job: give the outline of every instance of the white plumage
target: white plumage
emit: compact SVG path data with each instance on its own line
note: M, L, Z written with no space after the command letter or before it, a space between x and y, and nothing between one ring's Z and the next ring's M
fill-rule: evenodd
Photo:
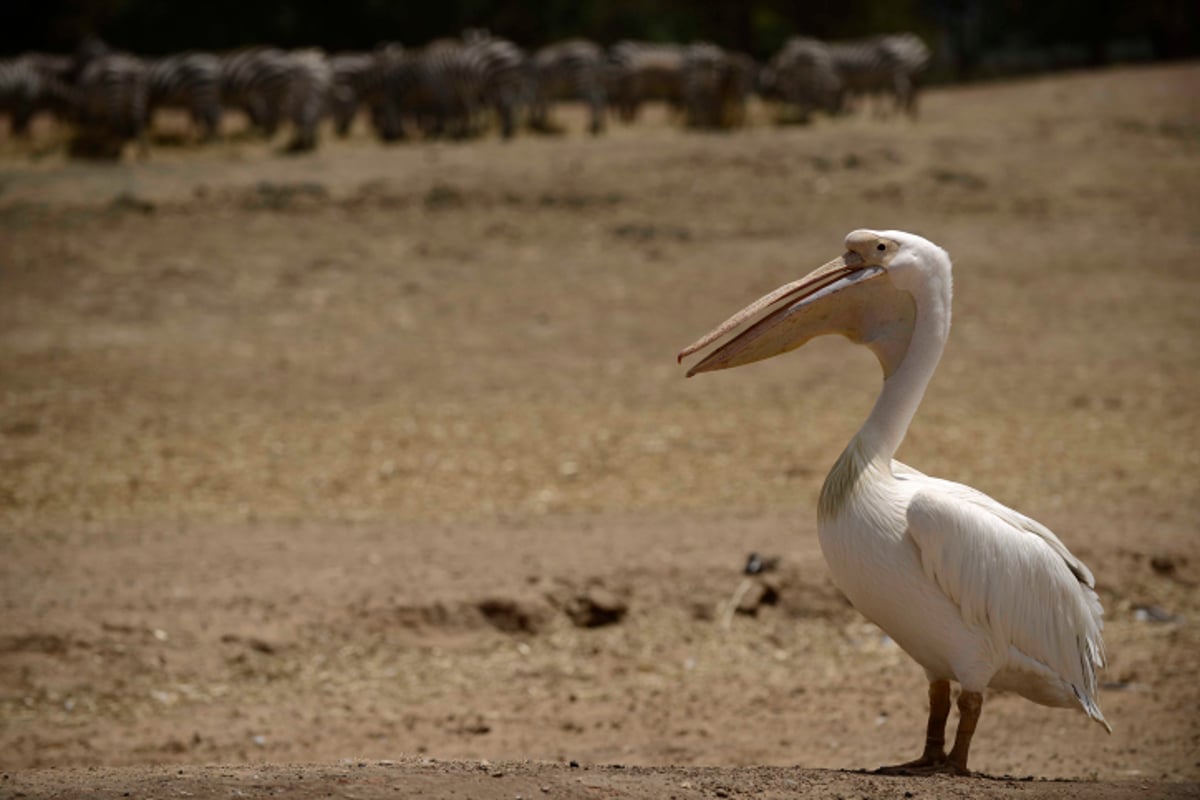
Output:
M883 389L866 422L841 455L824 484L817 509L820 544L836 583L858 610L884 630L925 669L930 682L931 714L922 757L886 770L967 772L967 755L986 688L1007 689L1043 705L1078 708L1111 731L1096 701L1096 670L1104 665L1102 610L1091 573L1048 528L970 487L925 475L893 459L941 356L950 327L952 285L950 260L945 251L921 237L902 232L858 230L847 235L845 255L753 303L680 353L680 359L727 335L760 314L766 314L700 361L688 375L742 365L795 349L816 336L836 332L870 348L879 358L885 377ZM960 684L960 723L951 753L945 753L945 724L949 712L951 680Z

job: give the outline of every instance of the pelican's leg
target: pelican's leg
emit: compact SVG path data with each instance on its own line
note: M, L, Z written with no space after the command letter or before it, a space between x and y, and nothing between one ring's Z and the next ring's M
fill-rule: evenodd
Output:
M930 713L928 722L925 748L919 761L931 764L939 764L945 761L945 731L951 704L951 692L949 680L931 681L929 692L930 704Z
M921 756L915 760L896 765L883 767L876 771L883 774L899 774L935 770L943 766L947 760L945 749L945 731L951 704L951 692L949 680L935 680L930 683L929 692L930 708L925 747Z
M960 694L958 701L959 715L959 722L953 747L949 756L948 764L953 770L962 774L968 774L967 763L969 749L972 737L980 716L983 699L982 693L963 690Z

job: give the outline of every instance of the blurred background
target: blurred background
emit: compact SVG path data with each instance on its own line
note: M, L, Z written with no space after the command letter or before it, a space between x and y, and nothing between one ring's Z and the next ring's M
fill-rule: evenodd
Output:
M918 666L850 607L830 580L815 535L815 502L826 473L870 409L881 379L870 354L832 336L760 365L685 381L675 353L747 302L840 254L846 232L861 227L912 230L947 248L955 262L955 321L948 348L899 457L927 473L968 483L1050 526L1097 575L1110 657L1100 694L1112 737L1077 714L989 694L971 760L986 773L1122 781L1200 779L1200 593L1200 403L1200 78L1196 2L730 2L206 3L105 0L0 5L0 255L0 767L326 762L418 756L640 764L797 765L859 770L916 756L925 722L926 684Z

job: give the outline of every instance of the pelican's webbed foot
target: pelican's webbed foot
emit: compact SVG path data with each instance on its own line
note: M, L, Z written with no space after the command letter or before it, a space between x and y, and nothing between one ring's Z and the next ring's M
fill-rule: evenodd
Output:
M949 762L943 749L935 752L928 751L918 758L904 763L879 767L873 773L884 775L925 775L943 771Z

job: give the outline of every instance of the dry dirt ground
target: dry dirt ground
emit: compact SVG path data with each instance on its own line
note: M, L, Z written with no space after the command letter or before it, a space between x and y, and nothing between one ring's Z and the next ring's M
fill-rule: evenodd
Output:
M210 147L159 147L119 165L66 162L47 130L35 144L0 145L0 796L381 796L570 797L995 796L1045 797L1194 796L1200 791L1200 448L1200 66L1173 64L927 92L919 122L862 118L780 129L764 122L725 136L681 133L662 114L592 140L569 115L567 136L381 147L362 132L297 159L240 136ZM997 780L885 778L854 771L915 756L924 736L925 686L920 668L847 605L828 578L815 535L815 500L823 476L872 404L880 376L870 354L834 338L760 365L685 381L674 353L749 300L839 254L845 232L861 226L916 230L945 246L956 259L955 331L900 457L927 472L967 482L1049 524L1097 574L1111 659L1101 695L1112 736L1078 714L989 694L971 764ZM742 584L749 552L780 559L777 571Z

